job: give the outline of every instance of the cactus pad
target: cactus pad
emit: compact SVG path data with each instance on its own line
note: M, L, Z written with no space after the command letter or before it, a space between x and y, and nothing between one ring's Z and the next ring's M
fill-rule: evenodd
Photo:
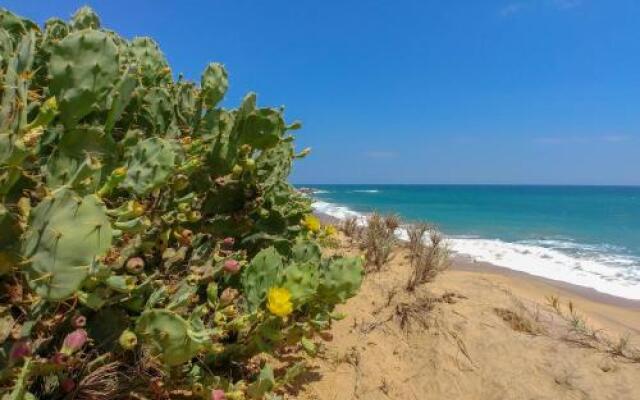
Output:
M61 112L61 117L67 126L73 126L81 119L99 106L99 102L103 100L111 90L119 75L118 50L112 39L104 32L92 30L86 30L73 33L66 37L53 47L49 68L49 72L51 76L51 90L56 95Z
M28 283L41 297L53 300L61 300L72 296L87 276L96 258L104 254L111 245L112 231L103 203L94 195L80 197L70 190L64 189L45 199L32 210L23 248L23 255L30 265L26 270Z
M155 188L167 182L173 169L175 161L175 153L168 141L158 138L150 138L136 144L131 150L128 159L128 171L127 176L122 184L122 187L129 189L140 195L146 194Z

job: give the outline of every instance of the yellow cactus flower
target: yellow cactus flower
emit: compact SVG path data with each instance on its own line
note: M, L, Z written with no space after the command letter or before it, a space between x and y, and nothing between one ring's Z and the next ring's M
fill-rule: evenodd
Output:
M319 232L321 228L321 224L319 219L315 216L311 214L307 214L304 218L302 222L302 225L307 229L312 232Z
M335 226L331 225L327 225L325 228L325 235L331 237L337 234L337 230L336 230Z
M268 302L267 306L270 312L276 315L285 318L293 312L293 305L291 301L291 294L289 290L285 288L279 288L271 288L268 293Z

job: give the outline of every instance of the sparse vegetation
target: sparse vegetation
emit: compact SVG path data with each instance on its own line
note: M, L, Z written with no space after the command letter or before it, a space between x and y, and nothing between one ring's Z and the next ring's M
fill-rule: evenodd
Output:
M399 225L399 220L397 216L384 216L378 213L374 213L369 216L367 226L362 234L361 247L364 251L367 270L369 272L373 271L376 272L381 270L384 264L388 262L394 248L398 241L395 232Z
M409 291L414 291L416 287L433 280L438 273L448 268L451 262L450 257L450 251L441 233L436 228L432 227L429 230L429 243L425 244L420 241L416 246L414 253L412 253L411 260L412 273L405 288Z
M340 227L344 234L349 237L355 240L359 239L359 237L363 229L359 224L359 221L357 217L349 217L343 221Z
M431 227L428 223L423 222L420 222L409 225L407 228L407 231L409 242L408 241L409 257L411 262L420 255L425 235Z

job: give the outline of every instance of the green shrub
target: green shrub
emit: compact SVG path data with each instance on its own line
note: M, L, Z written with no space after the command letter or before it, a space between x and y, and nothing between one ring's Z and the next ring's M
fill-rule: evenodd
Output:
M296 345L314 354L313 335L330 327L333 307L357 293L364 272L359 259L323 258L316 241L323 234L310 216L310 202L286 182L293 162L309 152L295 153L291 133L300 123L286 124L282 109L257 107L255 94L249 93L236 110L219 107L228 86L227 72L220 63L206 66L199 84L175 77L157 44L150 38L127 39L101 27L95 12L84 7L68 22L51 18L43 28L0 8L0 286L0 392L12 400L74 398L85 399L219 397L225 392L228 399L263 398L300 373L300 365L278 370L263 362L257 369L246 367L261 353L276 354L281 347Z

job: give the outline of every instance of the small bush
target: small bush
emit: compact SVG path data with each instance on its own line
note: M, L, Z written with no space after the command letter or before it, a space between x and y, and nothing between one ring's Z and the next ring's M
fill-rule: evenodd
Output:
M351 238L357 239L362 231L362 227L358 223L358 217L350 217L343 221L340 227L344 234Z
M423 244L424 237L427 232L430 228L429 224L422 222L413 224L408 227L407 230L409 241L408 246L410 253L410 257L411 263L418 256L422 248Z
M413 291L418 286L434 279L437 274L450 266L450 251L441 233L436 228L429 228L429 234L430 244L419 243L416 248L414 257L411 263L412 269L412 273L407 284L407 291Z
M383 266L390 258L393 248L397 244L397 239L395 235L395 230L399 225L399 219L395 216L383 216L377 213L373 213L369 218L367 227L363 233L361 245L365 253L366 265L369 271L380 271Z

